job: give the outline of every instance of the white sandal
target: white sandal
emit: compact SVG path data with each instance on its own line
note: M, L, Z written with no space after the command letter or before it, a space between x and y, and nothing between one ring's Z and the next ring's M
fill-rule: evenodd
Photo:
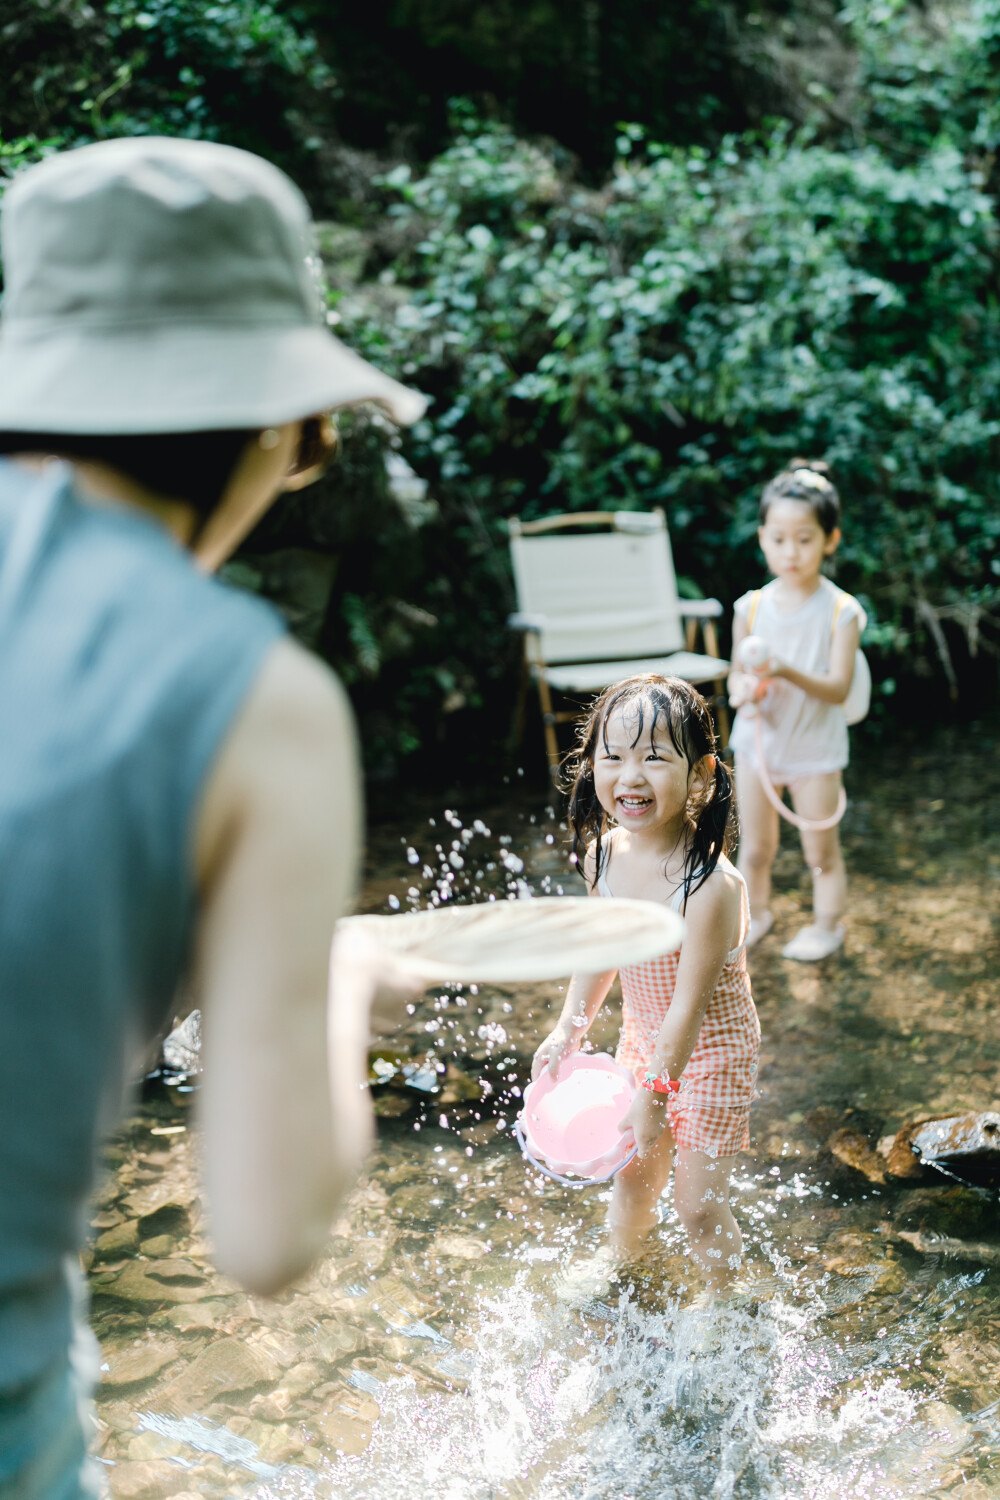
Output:
M754 947L766 936L773 926L773 914L770 909L766 909L759 918L751 918L744 948L748 951Z
M812 924L804 928L791 939L782 950L783 957L800 962L818 962L832 955L843 945L845 934L844 924L838 924L832 931Z

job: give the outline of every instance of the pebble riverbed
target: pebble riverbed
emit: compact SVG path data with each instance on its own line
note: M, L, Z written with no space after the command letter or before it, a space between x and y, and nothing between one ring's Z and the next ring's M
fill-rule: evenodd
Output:
M402 1033L374 1061L378 1145L316 1268L279 1300L251 1298L213 1269L198 1187L197 1078L155 1077L110 1146L85 1261L103 1359L96 1448L115 1500L356 1496L384 1500L417 1490L453 1500L644 1500L648 1497L1000 1497L1000 1268L1000 1219L995 1198L940 1177L900 1182L887 1177L878 1143L916 1115L998 1107L1000 1038L997 1028L998 774L986 728L865 757L851 775L844 841L851 881L851 920L845 952L815 967L782 961L779 946L805 919L809 894L800 856L786 829L776 870L775 932L753 957L751 972L763 1030L761 1092L735 1182L752 1296L731 1307L705 1308L669 1204L650 1261L596 1299L562 1299L567 1265L600 1243L604 1194L560 1188L524 1168L510 1130L543 1020L561 1001L557 985L429 990ZM361 909L377 911L486 894L576 893L558 813L516 779L487 805L421 805L373 830ZM617 1024L613 996L591 1038L612 1048ZM968 1243L961 1257L933 1250L937 1234Z

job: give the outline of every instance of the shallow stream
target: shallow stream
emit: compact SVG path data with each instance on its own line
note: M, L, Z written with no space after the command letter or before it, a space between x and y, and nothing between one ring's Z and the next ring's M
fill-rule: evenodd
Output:
M318 1266L299 1287L274 1302L248 1297L212 1269L197 1189L196 1078L156 1078L112 1145L89 1254L94 1321L103 1348L99 1451L116 1497L360 1497L371 1500L431 1492L445 1500L644 1500L648 1497L962 1497L1000 1497L1000 1265L1000 1218L994 1198L946 1180L884 1182L877 1142L917 1115L998 1107L1000 1042L997 1026L998 774L986 728L866 759L852 775L844 839L851 880L851 922L845 952L815 967L782 961L779 946L805 919L809 892L797 849L786 835L777 867L776 926L751 963L765 1041L752 1147L736 1171L736 1207L746 1237L748 1294L733 1306L706 1306L669 1204L649 1263L590 1300L570 1295L572 1265L600 1243L604 1193L561 1188L524 1169L510 1130L542 1018L559 1003L558 985L429 992L372 1073L380 1126L377 1148ZM576 892L557 812L515 780L490 807L423 808L374 832L363 904L368 911L485 894ZM592 1040L611 1048L616 1034L614 991ZM934 1250L936 1233L971 1242L958 1259Z

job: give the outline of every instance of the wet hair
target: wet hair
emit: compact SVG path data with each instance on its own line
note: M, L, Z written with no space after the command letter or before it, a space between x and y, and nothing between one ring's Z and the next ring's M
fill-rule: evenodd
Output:
M771 504L777 500L786 499L802 502L809 506L822 530L828 536L840 526L841 507L839 494L831 479L829 466L824 462L794 457L786 468L773 478L764 488L759 507L758 524L764 526Z
M607 723L613 712L634 707L635 735L631 745L637 744L650 714L650 738L662 725L676 751L692 766L708 755L715 756L714 780L696 805L689 803L687 811L689 834L682 881L684 902L710 877L722 855L728 853L736 835L736 807L731 774L718 753L714 726L705 698L683 679L647 674L629 678L606 689L596 700L581 727L576 748L567 762L572 778L569 810L573 856L578 859L580 850L593 841L595 848L594 887L608 858L602 838L611 823L597 796L593 766L600 742L606 745Z
M71 460L100 462L115 468L154 493L188 503L200 517L207 517L217 506L248 443L257 439L261 430L234 429L187 433L124 435L82 435L30 432L0 432L0 456L22 453L52 454ZM291 473L296 474L324 468L337 453L337 433L326 414L305 419L298 452Z

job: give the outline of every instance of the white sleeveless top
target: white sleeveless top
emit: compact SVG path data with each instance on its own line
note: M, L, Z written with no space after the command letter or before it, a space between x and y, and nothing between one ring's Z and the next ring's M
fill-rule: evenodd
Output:
M773 682L758 707L762 720L762 742L767 770L775 781L783 785L803 776L836 772L847 765L849 758L848 729L842 706L821 701L789 682L780 680ZM816 592L793 612L779 611L775 602L776 580L760 590L751 633L764 639L777 657L807 675L822 675L829 671L834 629L842 630L849 621L857 620L863 632L867 618L860 604L823 577ZM730 743L739 755L755 765L757 759L754 717L741 710L737 711ZM735 602L736 618L749 622L755 591L750 591ZM833 627L838 600L844 601Z

